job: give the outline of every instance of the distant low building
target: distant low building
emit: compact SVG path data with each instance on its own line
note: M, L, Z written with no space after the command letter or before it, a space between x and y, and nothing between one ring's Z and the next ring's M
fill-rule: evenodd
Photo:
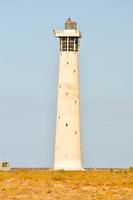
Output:
M10 170L9 162L7 161L0 161L0 171L6 171Z

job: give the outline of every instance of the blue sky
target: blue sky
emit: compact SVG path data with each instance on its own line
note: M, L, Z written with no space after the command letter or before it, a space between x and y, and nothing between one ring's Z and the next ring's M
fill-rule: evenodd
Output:
M54 154L55 123L56 113L56 99L58 72L58 50L59 40L53 37L52 29L64 29L64 22L69 16L78 22L78 27L82 33L83 37L80 42L80 53L79 57L80 63L80 85L81 107L81 127L82 137L83 163L84 167L127 167L133 165L133 62L133 0L84 0L80 1L60 0L25 0L21 1L13 0L0 1L0 159L4 159L8 158L12 166L39 167L52 167Z

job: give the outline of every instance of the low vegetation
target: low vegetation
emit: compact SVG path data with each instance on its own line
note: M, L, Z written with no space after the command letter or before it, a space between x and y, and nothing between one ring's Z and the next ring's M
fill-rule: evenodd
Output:
M0 200L133 200L133 169L131 168L125 170L119 169L121 170L96 170L90 169L90 170L74 172L70 171L34 170L15 170L7 172L0 172Z

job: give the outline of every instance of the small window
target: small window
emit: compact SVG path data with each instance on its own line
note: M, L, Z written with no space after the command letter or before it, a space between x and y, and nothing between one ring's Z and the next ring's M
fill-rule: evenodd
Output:
M60 115L59 114L58 119L60 119Z
M58 86L61 88L61 85Z
M66 63L69 64L69 62Z
M68 127L68 124L66 122L66 127Z
M77 134L77 131L75 131L75 134Z
M79 42L78 38L75 38L75 51L78 51L79 43Z
M8 162L3 162L2 165L2 167L8 167Z
M75 38L73 37L69 37L68 50L69 51L74 51L74 46Z
M67 97L68 96L68 92L66 92Z
M76 105L76 100L74 101L75 103Z
M62 37L61 41L62 45L61 50L63 51L67 51L67 37Z
M77 70L74 70L74 74L76 71Z

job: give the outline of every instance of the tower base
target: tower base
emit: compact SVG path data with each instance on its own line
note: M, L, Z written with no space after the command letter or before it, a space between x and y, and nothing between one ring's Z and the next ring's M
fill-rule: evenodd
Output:
M86 169L82 168L53 168L53 170L60 171L60 170L67 171L84 171Z
M61 161L57 163L55 163L54 168L54 170L67 170L65 171L69 170L67 171L71 170L69 171L75 171L84 170L81 166L81 164L79 160L63 160L65 161Z

